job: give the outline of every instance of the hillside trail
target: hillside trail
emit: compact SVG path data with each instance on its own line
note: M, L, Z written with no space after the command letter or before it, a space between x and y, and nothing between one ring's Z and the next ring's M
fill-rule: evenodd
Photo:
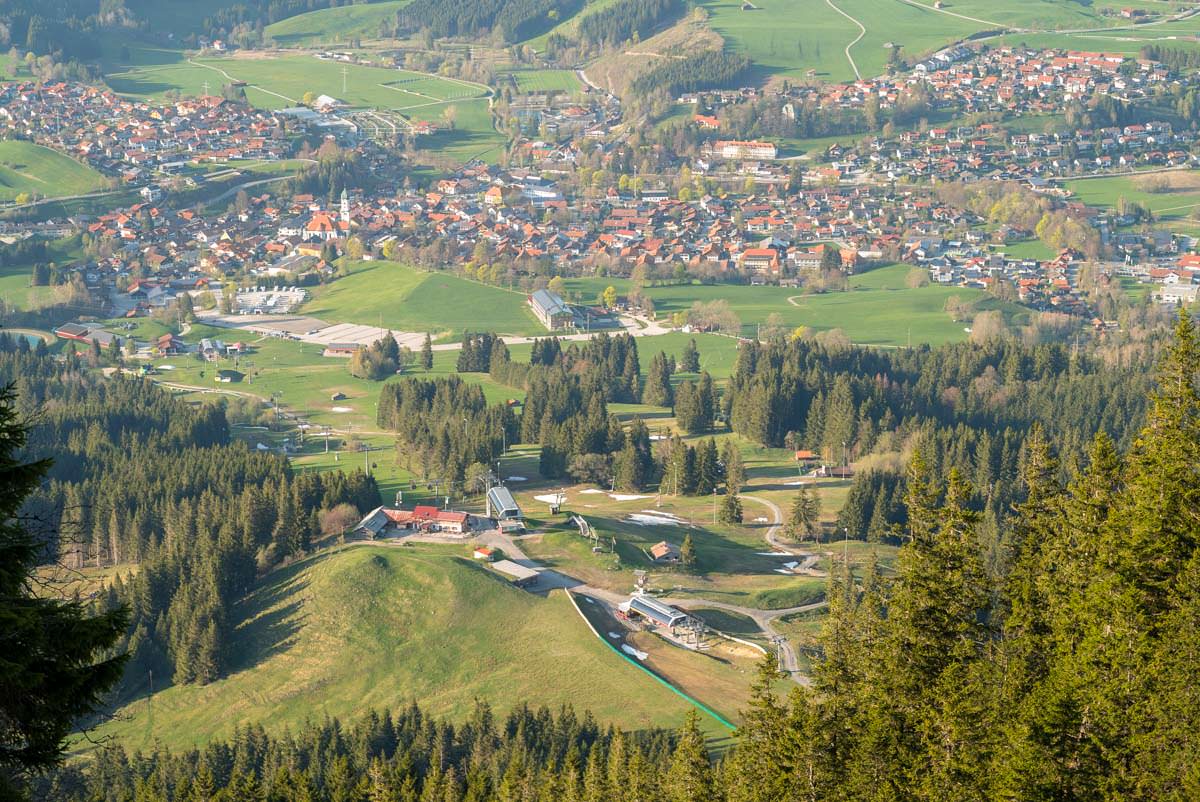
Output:
M856 63L850 51L857 44L865 37L867 30L865 26L858 20L837 6L830 0L825 0L827 5L836 12L850 21L859 28L860 32L858 36L847 45L844 50L845 55L857 79L861 80L862 76Z

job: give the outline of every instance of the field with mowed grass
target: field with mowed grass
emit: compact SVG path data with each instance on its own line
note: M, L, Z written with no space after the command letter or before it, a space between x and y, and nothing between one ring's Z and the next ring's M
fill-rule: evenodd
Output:
M22 194L51 198L90 193L104 189L107 183L104 176L92 168L61 153L31 142L16 140L2 140L0 144L0 201L12 201Z
M379 260L355 264L351 273L316 291L303 308L304 313L332 322L349 322L381 326L402 331L429 331L437 339L461 340L462 332L487 330L503 334L525 335L548 334L528 309L525 294L474 282L443 272L425 272L398 263Z
M393 18L398 11L407 5L412 0L388 0L384 2L350 5L320 9L284 19L267 26L264 31L264 38L284 47L306 46L321 44L344 43L355 37L366 39L378 37L380 23Z
M568 703L579 712L590 709L599 721L630 729L679 725L690 706L680 697L616 655L593 635L560 590L547 598L525 593L470 560L468 547L415 545L406 547L354 546L323 553L271 573L233 610L232 657L227 676L207 686L173 686L127 704L94 735L119 737L127 748L186 747L231 734L236 726L257 721L275 733L327 715L350 719L370 709L395 708L416 700L431 714L463 718L480 698L488 701L500 714L527 701L555 708ZM705 729L722 738L729 732L706 715ZM713 707L728 717L736 714L712 698Z
M810 69L824 80L843 81L855 78L846 47L864 78L881 74L886 66L891 45L899 45L903 56L914 60L981 31L1009 28L1024 31L1005 38L1010 43L1027 40L1036 46L1133 52L1149 41L1195 31L1194 21L1166 22L1164 17L1183 8L1179 3L1161 3L1144 0L1128 4L1104 0L1092 3L1077 3L1060 0L961 0L939 5L930 0L765 0L745 5L739 0L703 0L699 5L708 15L707 25L725 40L725 47L751 57L758 77L777 76L791 79L806 78ZM1133 26L1118 14L1125 7L1142 9L1154 24Z
M28 263L0 265L0 297L7 306L23 310L38 308L51 302L54 296L54 288L47 286L31 286L32 274L34 263ZM54 262L60 265L68 264L82 258L83 251L78 238L73 237L49 242L46 262Z
M504 81L509 81L518 93L564 92L570 95L582 90L583 86L573 70L540 69L518 69L504 72L497 75L497 80L502 87Z

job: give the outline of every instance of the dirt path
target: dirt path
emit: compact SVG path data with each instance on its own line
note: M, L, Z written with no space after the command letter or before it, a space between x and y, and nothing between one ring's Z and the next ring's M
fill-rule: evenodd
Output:
M862 76L850 52L854 45L863 39L867 31L864 25L858 20L838 7L830 0L826 0L826 4L837 13L849 20L860 29L859 35L846 46L844 50L847 59L857 79L861 80Z

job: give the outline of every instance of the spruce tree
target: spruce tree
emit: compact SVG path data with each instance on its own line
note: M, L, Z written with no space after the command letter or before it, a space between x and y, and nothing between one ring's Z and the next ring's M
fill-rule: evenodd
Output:
M420 360L423 370L427 372L431 370L433 366L433 355L431 337L429 333L426 333L422 344Z
M15 395L8 388L0 391L0 623L5 645L0 667L0 721L0 796L16 798L16 778L25 773L45 770L62 761L66 738L80 720L95 712L103 696L119 679L126 657L110 652L126 629L127 611L119 607L96 616L80 603L34 594L31 578L42 557L42 549L20 515L26 499L39 486L50 467L49 461L21 462L19 456L26 443L27 433L14 410Z
M719 798L704 738L699 728L699 716L694 708L689 710L679 733L678 741L670 761L664 780L666 802L716 802Z
M740 492L745 483L745 468L741 453L733 439L727 439L722 448L722 460L724 468L726 491L735 495Z
M719 512L719 518L721 522L729 524L740 524L743 520L743 510L739 497L734 493L727 493L722 500Z

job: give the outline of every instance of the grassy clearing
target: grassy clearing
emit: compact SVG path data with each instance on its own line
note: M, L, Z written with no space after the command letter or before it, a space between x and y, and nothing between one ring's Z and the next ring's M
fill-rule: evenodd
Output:
M353 37L372 38L378 36L380 22L391 18L412 0L389 0L385 2L320 9L281 20L270 25L264 31L265 38L281 46L308 46L320 43L333 43L346 42Z
M27 141L5 140L0 142L0 201L12 201L22 194L40 197L60 197L94 192L103 189L107 183L105 177L90 167L54 150Z
M380 325L401 331L430 331L436 338L460 340L463 331L485 329L504 334L546 334L545 330L528 309L524 294L473 282L446 273L421 271L394 262L375 261L356 264L352 273L317 291L304 308L304 312L326 320Z
M789 327L805 326L815 330L842 329L853 342L866 345L897 346L909 343L938 345L965 339L963 324L954 322L944 310L947 298L956 296L987 308L993 304L983 291L961 288L932 286L915 289L906 289L905 278L910 266L900 264L877 269L851 278L851 291L814 295L801 295L795 289L770 286L724 285L671 285L646 288L645 294L652 298L659 314L685 311L698 301L726 300L741 319L744 334L751 334L774 313ZM577 292L589 300L610 283L620 292L628 292L629 282L615 279L567 280L568 290ZM1004 310L1011 315L1022 314L1017 306L1005 306Z
M677 725L688 707L684 701L618 658L596 640L561 593L544 599L515 589L495 575L461 557L465 547L366 547L324 553L271 574L234 610L238 623L233 636L233 664L228 677L208 686L173 687L126 705L115 720L101 727L102 734L116 736L132 749L160 743L178 749L230 734L234 726L256 720L275 731L326 715L352 718L369 707L399 707L416 698L431 714L463 717L478 699L485 699L501 712L530 699L553 708L563 704L590 710L602 721L633 729Z
M1066 182L1066 186L1079 200L1088 205L1108 209L1114 209L1122 197L1129 202L1136 202L1164 219L1177 220L1189 217L1200 207L1200 171L1184 170L1138 176L1123 176L1071 181ZM1151 191L1160 188L1164 191Z
M38 308L52 302L55 288L46 286L35 287L30 285L32 277L33 263L0 266L0 298L8 306L24 310ZM46 261L62 265L74 262L82 258L83 254L82 248L77 238L72 237L51 242L48 246L49 251Z

